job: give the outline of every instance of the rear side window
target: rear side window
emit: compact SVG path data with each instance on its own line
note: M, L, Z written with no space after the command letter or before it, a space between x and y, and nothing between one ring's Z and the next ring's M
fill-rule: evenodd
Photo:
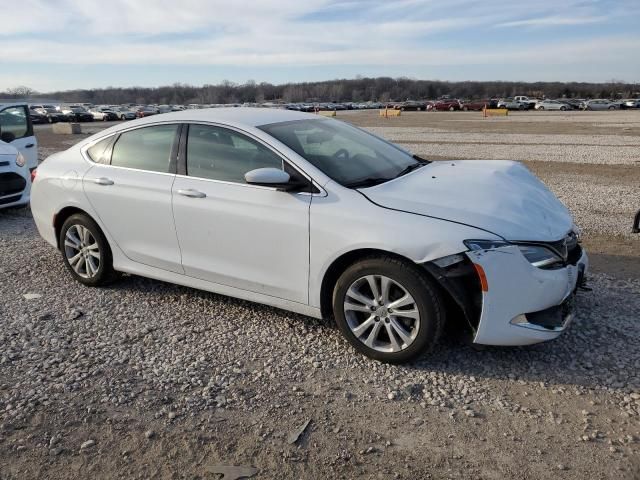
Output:
M104 164L109 164L110 160L110 155L111 151L110 147L113 141L113 137L109 137L96 143L87 149L87 153L91 160L97 163Z
M158 125L129 131L121 134L113 147L111 158L111 165L155 172L170 173L171 156L174 143L177 139L176 133L179 125Z
M17 139L23 138L31 135L27 113L25 107L19 106L17 107L10 107L0 111L0 137L2 141L9 143Z
M194 177L240 183L245 183L244 174L254 169L269 167L283 169L283 161L279 156L266 147L246 136L225 128L202 125L190 125L187 144L187 175Z

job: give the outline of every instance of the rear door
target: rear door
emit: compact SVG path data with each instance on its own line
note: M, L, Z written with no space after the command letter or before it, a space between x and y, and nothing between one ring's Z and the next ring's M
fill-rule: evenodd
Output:
M31 170L35 169L38 165L37 146L37 141L35 137L32 124L30 119L29 110L27 105L18 105L14 106L0 107L0 137L4 142L9 143L22 153L25 158L27 166Z
M177 147L181 124L160 124L129 130L104 140L88 148L85 153L96 163L83 177L84 191L106 230L129 259L142 264L183 274L179 248L174 225L171 201L171 190L175 177Z

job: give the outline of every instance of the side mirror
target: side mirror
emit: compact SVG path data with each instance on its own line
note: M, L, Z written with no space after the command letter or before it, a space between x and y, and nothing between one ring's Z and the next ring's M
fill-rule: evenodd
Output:
M271 187L284 191L291 191L296 190L303 186L303 182L291 178L291 176L286 172L280 169L274 168L260 168L247 172L244 176L247 184Z

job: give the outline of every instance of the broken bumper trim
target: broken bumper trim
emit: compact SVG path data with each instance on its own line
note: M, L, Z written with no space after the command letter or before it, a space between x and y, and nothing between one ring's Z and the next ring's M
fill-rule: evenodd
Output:
M588 257L584 250L576 263L560 269L545 270L532 266L515 246L506 246L496 249L466 252L471 261L481 266L487 277L488 291L483 292L482 309L474 343L492 345L526 345L554 339L566 329L573 318L573 299L577 287L581 285L588 269Z

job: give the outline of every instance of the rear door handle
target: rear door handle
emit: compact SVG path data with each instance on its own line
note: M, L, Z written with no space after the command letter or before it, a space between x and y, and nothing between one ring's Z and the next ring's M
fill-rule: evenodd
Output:
M176 192L181 195L192 198L205 198L206 194L202 192L192 189L180 189Z
M108 178L104 177L102 177L94 179L94 183L100 185L106 186L113 185L114 183L114 181Z

